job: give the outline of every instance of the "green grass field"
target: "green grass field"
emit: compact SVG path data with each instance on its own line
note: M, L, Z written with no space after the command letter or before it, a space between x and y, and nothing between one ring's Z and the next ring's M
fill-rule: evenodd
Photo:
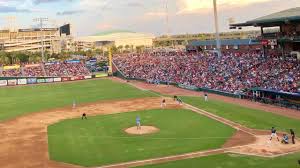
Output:
M268 112L263 111L244 107L234 104L226 103L222 101L212 100L205 102L202 98L196 97L182 97L183 101L194 106L227 119L241 124L250 128L270 130L272 126L276 127L279 130L289 132L289 129L293 128L296 132L300 130L300 120L294 119L287 117Z
M48 138L50 158L54 160L85 166L96 166L115 163L152 158L209 149L218 148L222 146L226 140L234 134L235 130L228 126L188 110L152 110L109 115L93 117L86 120L76 119L68 120L52 125L48 127ZM135 125L135 116L141 115L142 125L152 125L159 128L160 132L150 135L128 135L122 130Z
M300 153L290 155L276 158L269 159L271 158L266 158L247 156L231 154L223 154L204 157L192 159L176 161L162 164L155 165L151 165L140 167L141 168L197 168L201 167L214 168L299 168L298 161L300 158Z
M74 99L78 103L82 103L93 102L101 100L123 99L145 97L156 96L149 92L145 92L137 89L129 85L120 83L105 79L101 79L99 80L93 80L83 81L71 83L59 83L44 85L36 85L24 86L8 88L6 87L0 88L0 121L11 119L20 115L33 112L37 112L64 106L71 105Z
M283 131L289 131L286 129L293 128L296 130L300 130L300 121L298 120L258 110L243 107L238 105L226 103L221 101L209 100L209 102L204 102L203 98L195 97L183 97L184 102L205 110L209 112L241 124L251 128L262 129L270 129L270 127L275 126L279 129ZM300 167L298 161L300 158L300 153L296 153L276 158L265 158L249 156L238 155L232 154L225 154L215 155L204 157L192 159L182 160L161 164L145 166L139 168L181 168L185 167L194 168L204 167L215 168L268 168L266 167L275 168L296 168Z

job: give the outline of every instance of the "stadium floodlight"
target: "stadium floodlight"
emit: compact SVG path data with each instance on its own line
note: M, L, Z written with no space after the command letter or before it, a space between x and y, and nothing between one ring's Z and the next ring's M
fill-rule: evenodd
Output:
M217 47L218 57L221 57L222 56L221 49L220 35L219 32L218 16L217 9L217 1L215 0L213 0L214 12L215 29L216 33L216 41Z
M44 22L47 22L48 20L48 18L37 18L33 19L34 22L38 22L40 24L41 38L41 50L42 58L42 62L45 62L45 58L44 47L44 41L43 26Z

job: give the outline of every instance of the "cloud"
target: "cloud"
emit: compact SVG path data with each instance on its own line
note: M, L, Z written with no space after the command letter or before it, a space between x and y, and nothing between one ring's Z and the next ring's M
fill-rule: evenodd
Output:
M80 14L86 12L83 10L67 10L69 11L58 12L55 14L59 16L70 15Z
M152 17L161 17L166 16L167 13L165 12L149 12L145 13L145 16Z
M15 7L7 6L0 6L0 13L29 13L33 11L26 9L19 9Z
M99 24L96 26L98 30L106 30L114 28L113 27L113 25L108 23L102 23L100 24Z
M213 1L211 0L177 0L177 5L179 9L180 10L176 13L179 14L186 14L199 13L204 11L205 10L213 8ZM262 3L271 1L273 0L218 0L217 2L218 6L227 7L238 7L245 6L253 4Z
M130 7L141 7L145 6L141 3L137 2L131 2L127 3L127 6Z
M63 1L71 2L74 0L33 0L33 3L36 5L44 3L60 2Z

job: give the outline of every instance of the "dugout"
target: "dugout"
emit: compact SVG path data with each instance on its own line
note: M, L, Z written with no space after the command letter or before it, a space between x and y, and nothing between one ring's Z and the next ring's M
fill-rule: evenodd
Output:
M300 108L300 93L293 93L280 91L276 91L268 89L260 88L253 88L250 90L251 94L249 94L249 98L250 98L255 101L257 101L268 104L278 105L284 107L291 108L299 110Z

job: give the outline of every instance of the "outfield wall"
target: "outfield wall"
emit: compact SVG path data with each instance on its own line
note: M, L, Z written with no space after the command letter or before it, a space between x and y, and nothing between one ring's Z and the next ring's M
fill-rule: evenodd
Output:
M97 78L107 77L109 75L105 74L98 74L96 75L79 76L67 77L0 77L0 87L10 86L25 85L39 84L46 83L54 83L65 82L83 80L87 80Z

